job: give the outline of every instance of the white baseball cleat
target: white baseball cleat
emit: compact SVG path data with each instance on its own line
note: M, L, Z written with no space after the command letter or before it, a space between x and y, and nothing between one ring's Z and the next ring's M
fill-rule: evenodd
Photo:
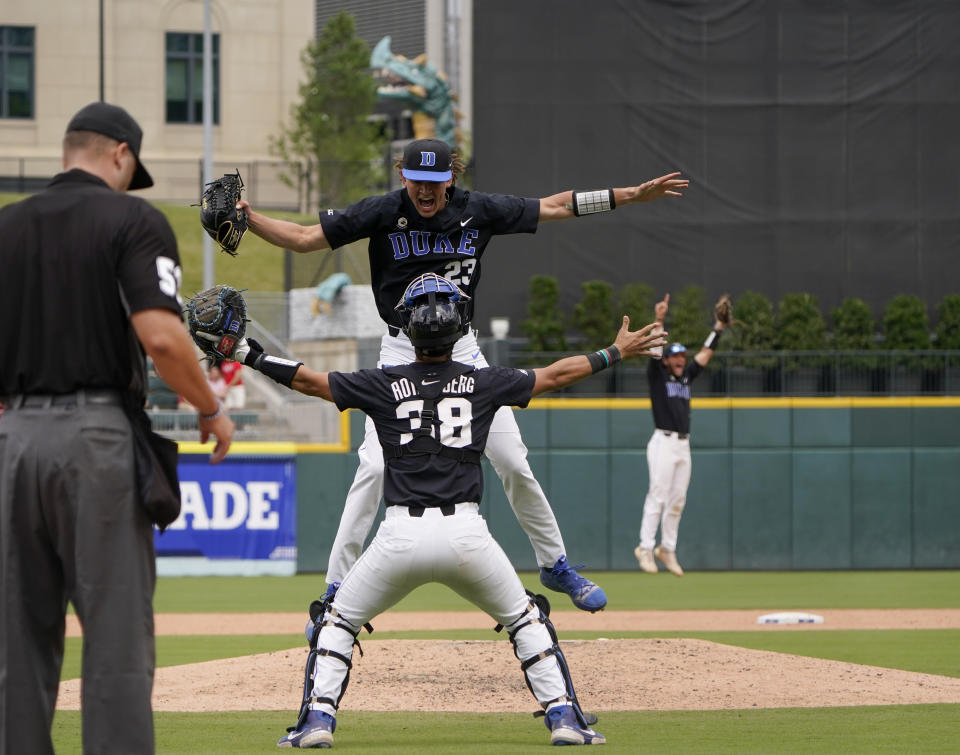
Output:
M644 549L638 546L634 550L634 554L638 561L640 569L644 572L654 574L658 573L658 568L654 560L654 556L652 551L648 549Z
M653 552L654 556L664 564L669 571L679 577L683 576L684 572L678 561L674 552L666 549L661 546L656 546Z

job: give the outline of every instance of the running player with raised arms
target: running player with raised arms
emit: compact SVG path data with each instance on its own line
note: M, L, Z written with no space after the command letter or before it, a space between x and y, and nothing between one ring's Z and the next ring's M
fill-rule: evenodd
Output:
M245 200L237 205L246 211L250 231L273 244L296 252L335 249L360 239L369 238L368 250L373 292L380 315L389 328L381 347L379 366L407 364L415 360L414 348L403 332L394 306L412 277L430 272L445 276L473 298L481 275L481 256L494 235L536 232L539 223L610 211L621 205L677 195L690 183L675 172L633 187L581 192L566 191L540 199L467 191L453 185L463 168L462 160L441 140L425 139L408 143L399 166L403 188L383 195L368 197L342 210L321 210L319 224L308 226L270 218L253 211ZM511 409L505 406L495 417L485 451L502 482L511 507L534 548L543 585L568 594L576 607L592 612L603 609L607 601L602 589L576 572L567 560L566 551L555 516L527 461L527 452ZM325 575L331 593L357 559L375 518L383 490L384 462L373 423L367 418L365 439L358 450L359 466L347 497ZM462 336L454 346L453 359L479 367L488 366L470 326L472 302L465 312Z
M658 573L655 559L661 561L671 573L679 577L685 574L676 555L679 527L691 476L690 429L690 401L693 382L711 360L726 323L716 318L712 331L701 348L688 363L686 346L677 342L670 344L659 359L649 359L647 372L655 430L646 448L649 473L649 489L643 505L639 545L633 550L640 567L645 573ZM669 307L669 293L655 305L655 322L662 327ZM658 528L661 533L660 545L655 545Z

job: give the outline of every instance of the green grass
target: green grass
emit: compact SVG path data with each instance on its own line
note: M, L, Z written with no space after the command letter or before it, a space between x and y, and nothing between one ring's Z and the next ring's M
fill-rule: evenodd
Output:
M652 577L634 572L601 572L589 573L607 592L610 610L752 609L797 610L840 608L878 609L889 608L960 608L960 570L934 570L926 571L831 572L691 572L681 580L665 574ZM309 602L326 590L323 576L318 574L292 577L252 577L246 578L200 577L159 578L155 600L156 612L237 612L306 611ZM415 590L392 610L404 611L439 610L476 610L472 605L443 585L429 584ZM555 610L575 610L564 596L550 591L549 596ZM520 579L531 589L543 591L535 574L523 572Z
M956 753L956 722L960 717L960 705L914 705L904 706L715 711L642 711L603 713L598 729L608 737L607 753ZM960 608L960 571L875 572L692 573L682 579L612 572L592 574L608 593L611 609L667 609ZM543 723L523 714L369 713L346 710L339 715L336 750L359 753L526 753L548 747ZM688 637L758 649L960 677L960 630L790 631L740 632L564 632L561 639L592 639L598 637ZM305 616L307 604L325 588L321 574L285 578L160 578L155 601L156 611L299 612ZM275 751L275 741L294 720L292 711L200 714L155 714L158 753L263 753ZM164 666L306 646L298 625L290 635L158 637L158 664ZM471 605L445 587L428 584L410 595L393 610L473 610ZM57 753L79 753L79 713L62 711L55 716L54 735ZM488 630L375 632L374 639L421 638L500 639L509 653L506 639ZM80 640L68 639L63 678L79 675ZM524 584L538 589L536 574L521 574ZM566 610L567 601L556 595L556 610Z
M263 241L251 233L246 233L238 250L242 257L237 259L219 251L214 244L214 281L231 284L234 288L261 291L283 291L283 255L281 250ZM199 208L186 205L176 205L153 203L164 213L171 225L177 239L183 272L181 291L185 298L202 289L203 269L203 241L205 234L199 223ZM264 212L268 216L286 219L303 224L312 224L318 222L317 216L277 212ZM26 195L0 194L0 206L22 199Z
M960 705L913 705L868 707L713 711L603 712L596 728L608 738L603 753L659 753L691 755L733 753L951 753L957 752L956 726ZM373 713L344 711L339 714L334 751L370 755L470 753L527 753L548 750L548 735L542 721L526 714L434 713ZM155 714L157 754L182 755L189 753L251 755L276 751L275 742L293 722L293 713L243 712L200 714ZM60 711L54 721L54 742L59 755L79 753L80 713Z

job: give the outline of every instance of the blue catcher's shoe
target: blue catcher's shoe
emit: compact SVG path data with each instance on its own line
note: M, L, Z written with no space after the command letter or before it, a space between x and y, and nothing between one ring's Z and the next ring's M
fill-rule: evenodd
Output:
M552 569L545 567L540 568L540 582L546 587L552 590L568 594L576 607L582 610L593 612L601 610L607 605L607 599L603 590L593 582L579 575L576 570L580 565L573 567L569 565L565 556L561 556Z
M316 710L309 710L302 726L290 729L288 734L283 737L276 743L279 748L331 748L333 744L333 733L336 727L336 718L322 711Z
M545 712L545 722L547 727L551 732L551 745L598 745L606 743L605 737L580 723L575 712L572 704L567 703L553 706Z

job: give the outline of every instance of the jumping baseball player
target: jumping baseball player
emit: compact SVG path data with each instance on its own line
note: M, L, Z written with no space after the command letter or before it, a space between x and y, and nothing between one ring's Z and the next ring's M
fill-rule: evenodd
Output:
M684 507L691 474L691 461L689 440L691 384L713 356L721 334L729 322L732 309L728 297L722 297L715 308L714 328L691 362L687 362L687 348L681 343L671 343L660 359L649 359L647 371L655 429L647 446L646 454L649 471L649 489L644 503L640 533L640 543L634 551L643 572L658 573L655 557L671 572L679 577L684 573L676 555L679 525ZM669 298L668 292L655 306L655 321L661 328L668 310ZM660 545L655 546L658 526L662 532Z
M415 361L414 347L404 334L394 306L410 279L428 271L447 277L472 297L481 278L481 257L494 235L536 232L539 223L611 211L617 206L678 195L689 183L675 172L633 187L590 191L567 191L540 199L467 191L454 186L455 177L464 170L462 162L441 140L425 139L409 143L399 166L403 188L385 195L369 197L342 210L323 210L319 224L307 227L266 217L251 210L246 200L238 203L252 232L275 245L298 252L336 248L367 237L373 294L389 333L382 339L379 366L401 365ZM541 581L547 588L568 593L576 607L593 612L606 606L606 595L596 584L578 574L567 561L564 543L552 510L527 461L527 452L511 409L505 406L494 418L485 452L503 483L508 500L533 547L541 570ZM365 440L358 450L360 464L347 498L325 576L332 592L356 560L375 518L383 490L384 462L372 420L367 419ZM488 366L470 326L473 304L467 302L461 337L454 345L454 360L478 367Z
M326 601L307 630L312 650L308 659L304 698L298 722L277 744L282 747L331 747L338 706L347 686L357 634L366 623L424 583L435 581L446 585L482 609L507 630L530 689L542 707L553 744L604 744L604 737L591 729L576 699L568 669L541 595L531 599L502 549L491 536L478 510L483 492L481 456L496 413L501 406L525 406L533 396L568 385L608 367L624 357L649 354L649 349L665 342L655 323L631 333L627 316L612 346L589 355L569 357L534 371L469 365L451 359L469 309L470 297L451 281L431 273L417 277L402 295L397 308L398 321L416 351L415 363L348 373L313 371L299 364L266 355L255 341L241 342L232 356L294 390L334 402L340 410L361 408L374 423L386 463L384 492L387 514L373 541L345 576L334 597Z

